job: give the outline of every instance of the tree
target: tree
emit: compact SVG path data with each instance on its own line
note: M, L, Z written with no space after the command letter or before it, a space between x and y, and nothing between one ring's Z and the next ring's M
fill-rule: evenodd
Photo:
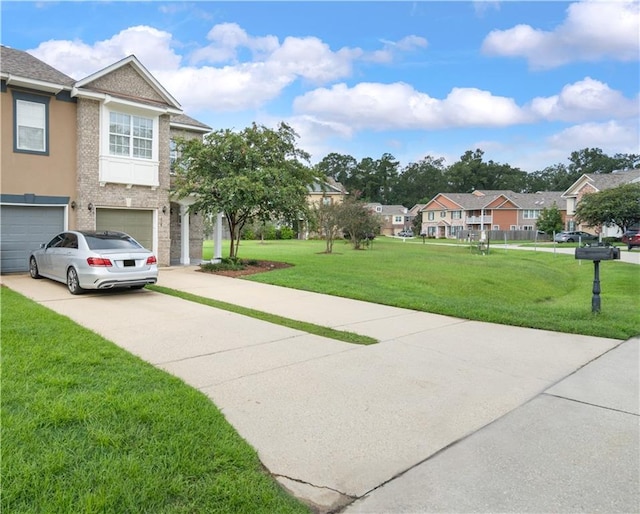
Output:
M310 221L312 228L318 232L325 240L326 244L325 252L328 254L332 253L333 245L334 241L340 233L341 229L341 211L342 204L336 203L325 203L321 202L314 205L310 210Z
M601 225L616 225L625 231L631 226L640 222L640 183L624 184L624 185L594 193L584 195L576 207L575 217L579 222L595 227Z
M340 224L346 236L356 250L362 248L362 243L370 238L374 235L379 232L380 224L378 216L370 212L365 206L365 203L353 197L349 197L341 204L339 209L340 217L339 216Z
M309 155L296 146L297 133L283 122L275 130L254 124L239 132L222 129L209 134L203 139L181 140L177 142L181 157L176 168L175 194L181 198L193 195L196 200L189 209L207 214L224 212L231 236L230 257L237 258L241 231L245 224L253 221L264 222L277 219L297 219L306 209L307 186L314 181L313 172L301 161L308 161Z
M420 203L424 203L434 197L439 193L447 190L444 175L444 159L428 156L416 163L411 163L404 168L398 177L396 187L393 196L392 204L400 204L410 208L416 204Z
M555 202L552 207L547 208L543 208L538 218L536 225L537 230L544 232L547 234L551 234L562 231L564 227L562 215Z

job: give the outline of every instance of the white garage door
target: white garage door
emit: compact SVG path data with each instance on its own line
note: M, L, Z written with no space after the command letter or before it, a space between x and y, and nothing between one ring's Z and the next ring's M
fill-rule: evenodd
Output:
M153 211L145 210L109 209L104 209L100 208L96 210L96 230L101 231L108 230L125 232L135 239L147 249L153 249Z
M28 270L28 257L31 251L39 248L41 243L46 243L57 233L64 230L64 207L22 206L16 206L2 205L0 209L1 230L0 239L0 271L4 273L9 272L20 272Z

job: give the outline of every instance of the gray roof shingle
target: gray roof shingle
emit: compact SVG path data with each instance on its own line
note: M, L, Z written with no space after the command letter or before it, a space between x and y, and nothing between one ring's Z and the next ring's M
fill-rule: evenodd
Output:
M0 72L24 78L52 83L67 87L71 87L76 83L74 79L59 71L28 53L23 51L4 46L0 46Z

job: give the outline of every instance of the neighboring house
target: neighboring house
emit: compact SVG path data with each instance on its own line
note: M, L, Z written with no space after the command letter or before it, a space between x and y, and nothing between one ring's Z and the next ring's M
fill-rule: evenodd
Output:
M308 187L307 204L312 208L317 205L323 204L328 205L341 204L348 193L342 184L336 181L332 177L327 177L323 183L315 182ZM306 239L320 235L311 231L306 221L301 221L298 230L298 239Z
M536 221L543 209L556 206L564 217L566 210L562 192L516 193L510 190L498 191L484 191L478 190L471 193L440 193L422 208L422 232L430 237L443 238L458 238L465 231L533 231L536 227Z
M322 203L325 204L339 204L344 201L344 197L348 194L342 184L336 181L332 177L327 177L323 183L315 182L308 188L307 203L310 205Z
M627 184L640 182L640 170L637 169L621 170L605 174L584 174L561 195L566 200L567 208L566 230L579 230L594 231L594 228L586 226L578 225L574 217L577 205L585 194L593 193ZM623 233L618 226L606 227L597 227L595 231L602 232L603 237L617 237Z
M129 233L156 254L160 265L169 265L173 255L180 255L180 262L188 263L192 251L198 258L201 247L191 238L189 226L194 226L197 237L202 235L201 222L191 222L185 210L190 199L172 202L170 197L171 137L202 137L210 128L184 115L179 104L133 55L81 80L77 81L25 52L2 46L0 57L0 97L2 137L0 207L1 225L0 268L1 272L26 271L29 252L61 230L121 230Z
M421 221L415 219L419 216L421 216L422 209L427 205L425 204L415 204L412 208L408 210L409 228L414 229L414 224L417 225L417 230L413 230L418 234L422 233L421 232Z
M411 228L411 223L409 215L409 210L405 207L401 205L383 205L379 203L368 203L364 205L368 210L376 214L380 217L380 235L392 236L403 230L407 230Z

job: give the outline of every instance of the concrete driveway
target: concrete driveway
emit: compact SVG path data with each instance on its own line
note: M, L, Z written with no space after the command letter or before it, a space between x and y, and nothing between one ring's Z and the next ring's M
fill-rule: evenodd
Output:
M508 481L510 467L521 468L520 458L529 458L524 442L547 451L528 436L527 429L562 446L555 436L570 411L563 406L545 410L557 395L576 396L571 406L581 402L580 391L599 377L579 375L561 381L619 345L622 341L475 322L199 273L191 267L161 269L161 285L297 319L378 337L382 343L365 347L331 340L145 290L71 297L64 285L25 276L1 276L3 284L98 333L132 353L177 376L210 397L240 434L257 450L264 465L287 488L322 512L335 511L359 498L347 512L460 512L470 507L450 493L447 475L432 464L444 462L452 472L461 467L472 474L460 476L455 488L466 478L465 493L474 487L484 502L476 506L482 511L496 509L479 480L487 466L472 453L456 454L489 429L487 442L474 443L496 457L491 460ZM594 439L608 464L604 484L617 475L638 473L629 460L618 462L619 452L609 453L609 442L602 448L603 429L594 424ZM637 374L630 371L625 403L618 416L638 422L637 409L629 413L626 405L637 401ZM430 503L394 503L394 499L421 497L425 481L433 484ZM553 480L554 467L550 458L530 472ZM638 500L624 487L612 490L627 504ZM573 503L556 502L555 512L580 510ZM532 511L548 510L532 496L525 502ZM620 445L638 446L627 428ZM541 415L551 424L548 432L539 421ZM581 419L588 423L594 420L587 415ZM626 344L637 349L637 340ZM407 485L396 492L392 486ZM493 426L503 430L496 435Z

